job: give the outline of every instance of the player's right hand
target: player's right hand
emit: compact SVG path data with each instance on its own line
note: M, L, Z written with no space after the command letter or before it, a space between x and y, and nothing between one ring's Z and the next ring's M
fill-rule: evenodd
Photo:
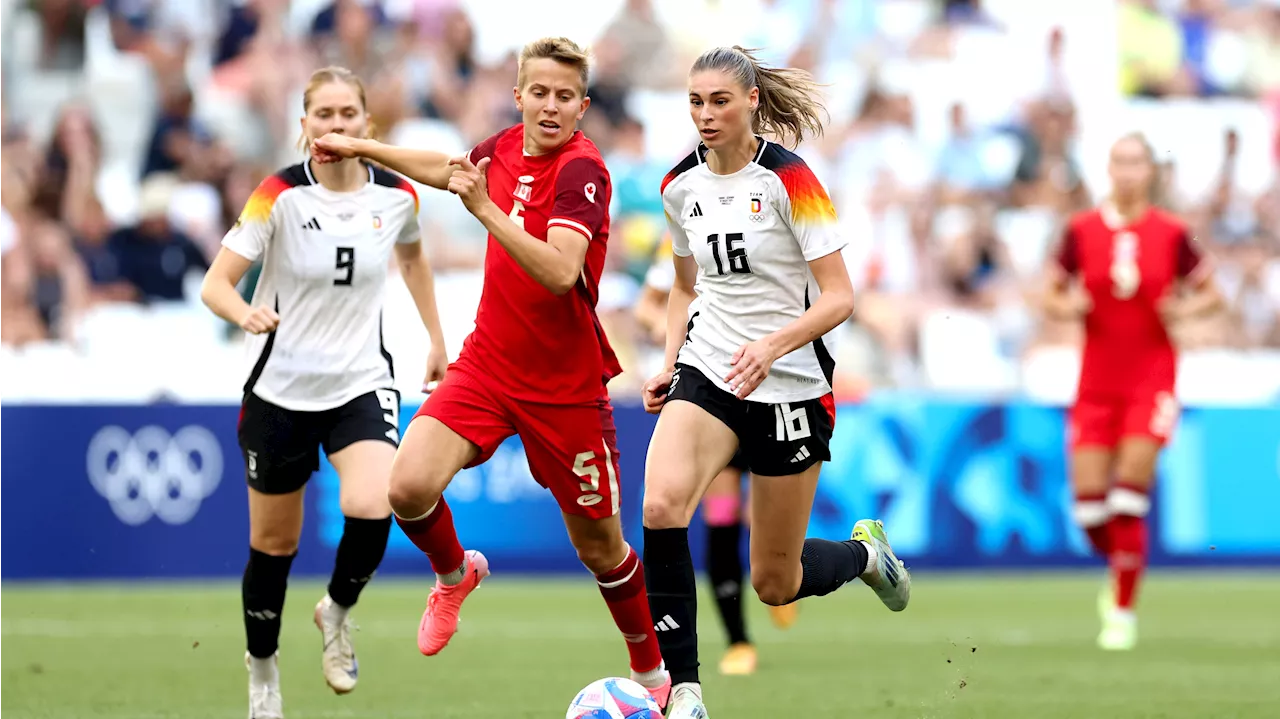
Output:
M668 370L661 373L645 383L642 392L643 402L645 411L652 414L658 414L665 403L673 376L673 371Z
M279 322L279 316L273 309L263 306L254 307L240 320L239 325L244 331L253 334L260 334L275 330Z
M334 133L328 133L313 141L310 147L312 157L318 164L337 162L343 159L356 157L356 139L342 134Z

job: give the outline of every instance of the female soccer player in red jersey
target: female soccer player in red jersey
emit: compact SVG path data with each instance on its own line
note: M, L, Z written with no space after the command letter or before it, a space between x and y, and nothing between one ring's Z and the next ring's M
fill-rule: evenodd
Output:
M618 450L606 382L621 371L594 312L609 234L610 179L598 150L576 127L587 108L588 59L576 44L564 38L546 38L523 48L514 96L524 121L491 137L461 158L341 136L328 136L315 143L318 159L365 156L435 188L454 192L489 232L484 285L475 327L447 375L410 423L392 470L389 502L404 533L427 555L438 577L417 634L420 652L431 656L444 649L456 631L462 602L490 572L482 553L462 550L443 491L459 470L485 462L508 436L520 435L534 478L558 500L568 532L582 562L594 575L630 653L632 676L665 705L670 686L651 621L639 557L625 541L620 526Z
M822 463L830 458L829 444L834 423L833 370L828 334L852 315L853 294L832 204L820 182L800 157L759 135L764 132L798 142L807 131L821 131L821 107L813 78L803 71L767 68L741 47L708 50L694 63L689 76L689 112L703 142L663 179L662 197L671 233L676 277L668 301L665 370L644 386L645 409L660 414L647 456L644 507L644 563L651 608L673 684L669 719L705 719L698 669L696 585L688 541L689 520L711 481L740 453L751 475L751 578L757 594L768 605L788 605L804 597L825 595L861 577L891 610L901 611L909 601L909 574L893 554L879 521L857 521L850 540L838 542L805 537Z
M276 654L288 576L302 530L305 484L317 469L321 446L338 473L345 524L328 590L315 609L314 619L323 636L322 666L325 680L338 694L355 688L358 672L348 613L383 559L391 525L387 489L399 433L399 395L393 386L391 357L382 346L381 314L389 259L394 255L432 341L424 383L443 378L447 364L430 269L420 241L417 194L405 179L356 159L334 164L301 163L266 178L253 193L206 275L201 297L215 313L247 331L248 376L238 430L249 487L250 556L243 577L243 611L246 634L251 719L280 719L283 713ZM358 77L341 67L316 70L304 91L303 143L333 131L360 138L370 130L363 86ZM251 306L235 288L252 262L264 263Z
M1111 151L1109 166L1113 194L1099 208L1073 217L1066 228L1046 300L1046 312L1060 319L1083 319L1086 336L1076 401L1070 413L1071 479L1075 497L1075 517L1097 551L1108 559L1114 582L1098 600L1103 626L1097 644L1106 650L1126 650L1135 647L1137 635L1134 608L1137 586L1147 558L1147 515L1158 454L1173 430L1180 412L1175 394L1176 352L1167 330L1172 322L1218 310L1223 301L1212 280L1210 263L1180 220L1152 205L1159 184L1153 149L1140 134L1130 134L1117 141Z

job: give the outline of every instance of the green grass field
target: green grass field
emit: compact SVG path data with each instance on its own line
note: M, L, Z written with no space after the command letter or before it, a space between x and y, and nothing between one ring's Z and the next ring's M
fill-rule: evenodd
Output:
M912 606L902 614L889 613L860 585L803 604L799 625L784 633L771 626L763 607L752 600L750 619L762 659L755 677L726 679L715 674L722 636L710 601L703 599L703 662L708 704L715 719L766 717L1006 718L1149 717L1212 719L1280 716L1280 575L1167 574L1154 576L1144 589L1140 647L1120 656L1095 650L1097 577L1078 575L954 576L918 573ZM521 717L559 719L576 691L595 678L626 673L625 651L589 578L537 582L496 576L468 602L460 634L442 656L420 657L413 642L426 585L387 580L372 584L355 614L362 679L355 693L337 698L324 686L319 670L319 638L310 611L324 586L296 580L286 609L281 655L286 715L291 719L350 717L460 719ZM247 698L238 583L204 585L5 585L3 592L3 714L6 719L117 717L130 719L244 717Z

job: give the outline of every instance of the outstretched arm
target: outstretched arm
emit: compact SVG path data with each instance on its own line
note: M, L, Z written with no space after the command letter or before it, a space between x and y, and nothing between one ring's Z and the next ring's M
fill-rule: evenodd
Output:
M350 158L366 158L423 184L441 190L447 189L453 168L449 166L450 155L430 150L401 147L382 143L372 139L350 137L339 134L329 133L312 142L312 157L318 162L324 163Z

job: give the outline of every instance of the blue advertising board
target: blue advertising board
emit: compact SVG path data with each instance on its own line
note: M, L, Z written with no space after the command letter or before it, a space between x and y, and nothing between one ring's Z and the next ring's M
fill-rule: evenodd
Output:
M247 557L248 534L243 469L235 434L237 406L28 406L2 407L3 502L0 506L1 575L5 579L44 579L238 576ZM1062 409L1024 402L992 404L894 393L839 407L831 462L824 468L810 526L812 536L843 539L859 517L883 517L899 552L915 567L1044 567L1094 564L1082 534L1071 525ZM1280 407L1252 409L1188 409L1161 463L1152 519L1152 562L1157 565L1280 565L1280 522L1274 521L1280 501ZM485 465L459 474L447 493L464 546L483 549L502 572L581 572L553 498L532 480L518 439L511 439ZM307 492L307 520L294 570L298 574L327 575L342 527L336 474L324 461ZM641 545L640 514L644 457L655 419L632 405L617 408L624 528L632 544ZM395 529L382 574L428 572L427 562ZM690 534L696 560L701 558L701 530ZM416 407L406 405L401 417L407 423Z

